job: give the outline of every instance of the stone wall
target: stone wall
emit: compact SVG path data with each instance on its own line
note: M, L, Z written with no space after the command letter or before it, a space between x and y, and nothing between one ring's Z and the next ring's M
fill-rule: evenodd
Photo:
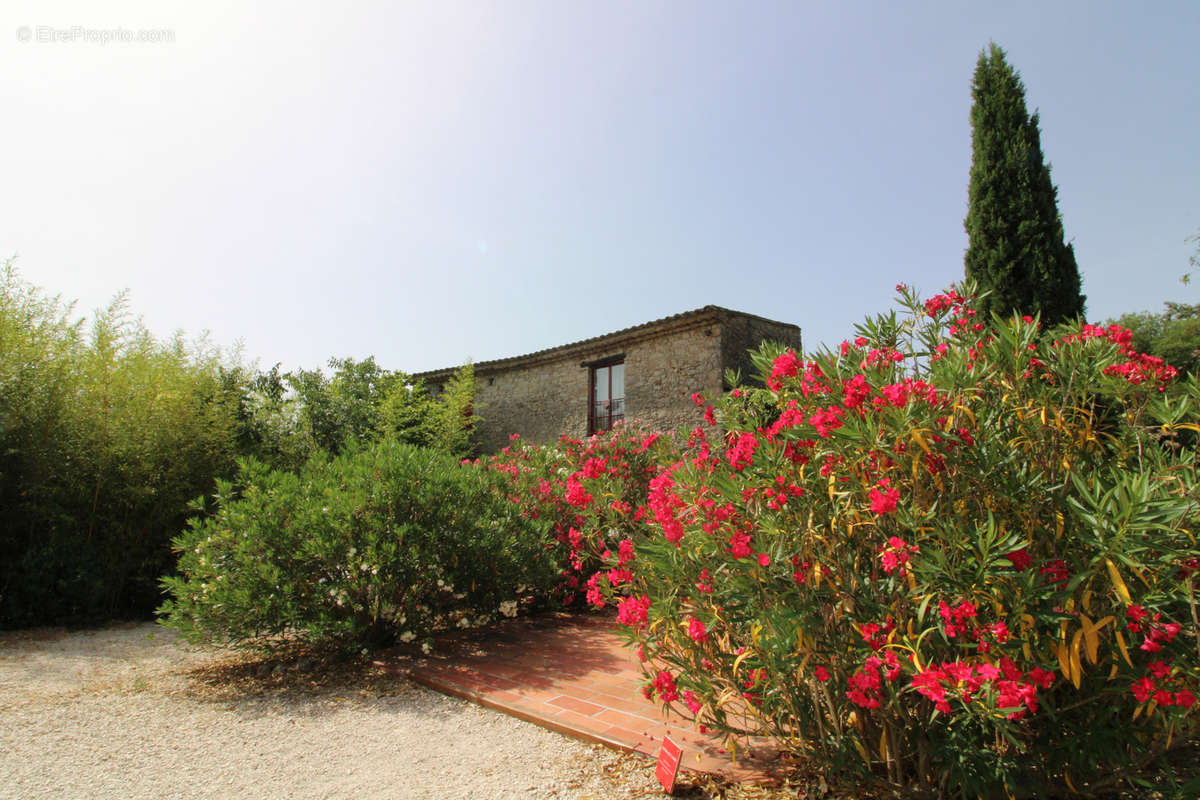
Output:
M481 453L493 453L506 446L513 432L533 443L551 443L563 435L578 438L587 436L590 364L623 356L625 368L625 420L639 420L654 430L688 432L702 423L702 412L690 398L698 391L712 398L727 389L722 379L727 368L740 369L744 380L755 376L747 353L769 339L800 350L801 340L799 327L712 306L708 307L596 338L531 354L476 365L476 406L480 420L475 437ZM436 393L453 370L439 370L421 375Z
M670 335L641 342L628 349L626 359L626 420L638 419L657 431L677 430L685 433L703 422L702 412L691 399L694 392L703 392L710 395L721 392L721 323L713 321L687 330L672 331Z
M574 349L552 360L497 369L477 368L477 408L482 420L475 435L482 453L494 452L506 445L512 432L533 443L549 443L564 435L580 438L587 436L589 373L587 364L623 354L625 366L625 420L639 420L655 430L690 430L703 420L691 397L694 392L716 393L721 391L721 324L714 321L684 329L674 329L657 336L612 342L596 347Z
M756 350L765 341L779 342L800 352L802 348L801 331L797 326L748 315L738 315L727 318L724 328L721 346L722 358L726 368L738 370L744 383L754 382L757 376L749 356L749 351Z

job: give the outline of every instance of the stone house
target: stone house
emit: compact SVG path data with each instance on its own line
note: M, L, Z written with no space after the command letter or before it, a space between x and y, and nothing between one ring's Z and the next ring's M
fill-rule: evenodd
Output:
M802 333L797 326L711 305L607 334L519 356L475 363L476 399L482 418L475 435L481 453L495 452L505 446L514 432L532 443L549 443L564 435L581 438L612 427L617 421L638 419L657 430L691 430L703 421L691 397L696 391L714 395L726 389L722 380L726 369L740 369L745 376L752 373L748 352L769 339L800 350ZM452 367L413 374L437 394L457 369Z

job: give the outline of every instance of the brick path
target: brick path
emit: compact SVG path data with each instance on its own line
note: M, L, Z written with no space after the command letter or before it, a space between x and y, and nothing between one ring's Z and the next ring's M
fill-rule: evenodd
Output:
M613 616L559 614L509 620L489 630L455 633L442 638L432 656L406 656L394 651L379 662L422 684L443 693L458 696L576 738L656 757L666 735L684 750L681 766L695 771L719 774L738 781L770 781L781 762L768 741L757 741L739 752L735 763L716 738L699 734L691 722L665 712L640 694L644 680L636 656L623 645Z

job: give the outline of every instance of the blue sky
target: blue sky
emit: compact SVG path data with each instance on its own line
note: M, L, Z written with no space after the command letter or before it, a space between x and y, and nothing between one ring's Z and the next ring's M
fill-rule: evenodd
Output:
M292 368L372 355L385 367L415 371L516 355L712 304L799 324L808 346L841 341L865 315L888 308L897 281L930 293L961 277L970 141L970 81L979 51L994 39L1024 77L1030 109L1037 108L1067 236L1074 244L1093 321L1135 310L1159 310L1164 300L1200 301L1200 288L1180 284L1200 229L1200 2L837 3L412 0L399 3L7 3L0 13L0 94L6 144L0 153L0 256L15 255L24 278L91 310L128 287L132 307L157 334L209 332L219 345L242 341L247 359ZM99 41L99 30L168 30L167 41Z

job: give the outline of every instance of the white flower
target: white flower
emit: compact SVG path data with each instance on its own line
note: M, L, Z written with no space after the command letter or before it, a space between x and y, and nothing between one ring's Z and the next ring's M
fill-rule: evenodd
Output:
M515 617L517 612L517 602L514 600L502 602L499 607L499 612L506 617Z
M432 646L430 642L427 641L422 644L422 650L425 654L429 654L432 650Z
M403 643L408 643L412 641L416 638L415 634L411 631L405 631L399 636L399 640Z

